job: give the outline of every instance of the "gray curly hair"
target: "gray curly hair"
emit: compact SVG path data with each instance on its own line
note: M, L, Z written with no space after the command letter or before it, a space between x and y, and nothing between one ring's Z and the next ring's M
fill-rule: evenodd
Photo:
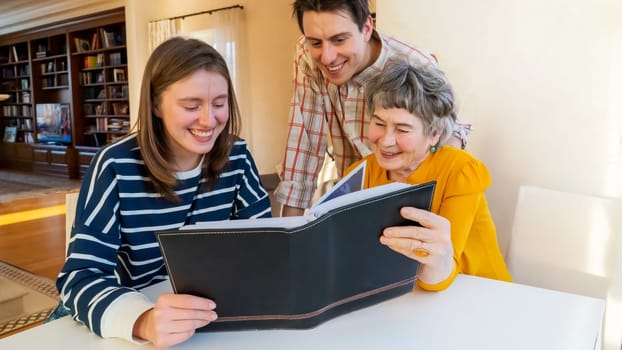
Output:
M437 147L443 146L453 133L456 116L454 92L445 75L437 66L432 64L422 65L414 65L402 58L395 58L388 61L382 72L369 81L366 88L366 98L367 108L372 112L376 107L404 109L419 117L423 121L425 135L440 135Z

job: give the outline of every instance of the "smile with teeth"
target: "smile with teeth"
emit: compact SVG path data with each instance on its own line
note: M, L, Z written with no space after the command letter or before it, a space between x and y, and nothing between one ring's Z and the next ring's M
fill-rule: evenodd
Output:
M214 130L212 129L206 131L195 129L190 129L190 133L195 136L202 137L210 137L213 133Z
M326 67L329 72L335 72L339 70L343 67L343 64L338 64L340 65L326 66Z
M381 151L382 156L388 158L390 158L395 156L399 154L399 152L391 152Z

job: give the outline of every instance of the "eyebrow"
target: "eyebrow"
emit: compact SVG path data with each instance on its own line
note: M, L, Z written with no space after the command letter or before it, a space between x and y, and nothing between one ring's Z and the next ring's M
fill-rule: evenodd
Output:
M184 97L186 98L181 98L176 101L180 102L200 102L201 100L200 98L190 97Z
M201 98L195 97L183 97L185 98L180 98L176 101L181 102L201 102L202 100ZM228 94L226 93L219 95L212 99L215 100L220 99L224 98L224 99L228 98Z
M395 126L398 127L402 127L413 128L415 127L411 124L405 123L396 123ZM387 122L378 116L374 114L373 116L372 114L372 119L375 119L384 123L386 123Z
M343 36L350 37L352 33L348 32L342 32L331 36L328 39L329 41L337 39L337 37ZM305 36L305 39L308 40L318 41L322 41L322 39L317 38L309 36Z

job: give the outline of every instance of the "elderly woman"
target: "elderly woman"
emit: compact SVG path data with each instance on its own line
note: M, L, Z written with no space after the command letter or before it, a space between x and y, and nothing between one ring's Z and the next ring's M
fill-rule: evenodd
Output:
M423 226L390 227L384 230L379 241L393 250L422 263L418 272L417 285L425 290L443 290L451 284L457 274L461 273L507 281L512 281L498 246L495 226L488 207L485 192L491 183L491 177L485 165L466 151L445 144L452 132L456 116L453 90L442 72L433 65L415 66L398 59L388 64L382 74L372 79L366 89L367 107L373 114L369 127L368 135L373 153L351 167L350 170L363 161L367 162L365 187L373 187L395 181L414 184L435 180L437 184L430 212L408 207L402 209L401 214L404 218L417 222Z

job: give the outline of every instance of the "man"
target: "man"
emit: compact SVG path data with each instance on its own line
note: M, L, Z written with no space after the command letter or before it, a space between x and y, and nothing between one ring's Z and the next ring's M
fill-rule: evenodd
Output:
M380 72L391 56L406 56L410 62L436 64L436 60L432 55L396 39L382 35L375 31L367 0L296 0L293 4L293 13L303 34L297 43L294 61L294 92L291 105L288 137L280 183L275 196L283 206L282 216L301 215L309 205L316 188L317 179L330 141L332 148L330 154L334 159L339 177L355 161L370 154L366 129L371 116L365 107L364 89L368 80ZM457 130L449 144L464 148L470 125L464 124Z

